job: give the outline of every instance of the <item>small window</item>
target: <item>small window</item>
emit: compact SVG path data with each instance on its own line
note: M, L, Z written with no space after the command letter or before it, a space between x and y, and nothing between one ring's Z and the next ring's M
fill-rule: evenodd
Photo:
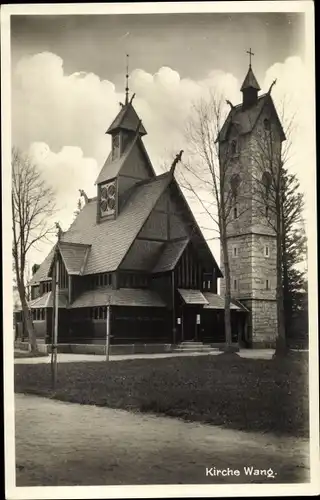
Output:
M269 290L270 288L269 284L269 280L267 278L266 283L266 290Z
M269 247L267 244L265 247L265 256L268 257L269 257L270 253L269 252Z
M265 215L267 219L269 216L269 209L268 205L266 205L265 210Z
M238 249L239 248L235 247L233 249L233 256L236 257L238 256Z
M234 283L234 290L237 290L237 281L235 278Z
M236 205L233 209L233 218L236 219L238 218L238 208Z

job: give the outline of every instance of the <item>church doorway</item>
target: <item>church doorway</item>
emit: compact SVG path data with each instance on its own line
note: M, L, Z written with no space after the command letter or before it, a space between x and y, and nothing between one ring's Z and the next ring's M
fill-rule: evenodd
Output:
M197 316L199 315L199 311L197 307L193 307L189 306L184 308L183 315L183 330L182 341L198 341L198 331Z

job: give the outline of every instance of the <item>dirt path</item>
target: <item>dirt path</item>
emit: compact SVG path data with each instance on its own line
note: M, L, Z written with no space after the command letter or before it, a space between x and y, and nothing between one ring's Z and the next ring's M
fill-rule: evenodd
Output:
M177 419L130 413L125 411L91 406L84 406L18 394L16 398L16 440L17 486L143 484L194 484L260 482L303 482L308 480L308 441L295 438L277 438L273 436L247 433L201 424L184 422ZM246 476L243 468L250 466L259 469L273 469L277 474L274 479L263 476ZM240 476L214 476L214 469L239 469ZM207 477L205 467L212 468Z

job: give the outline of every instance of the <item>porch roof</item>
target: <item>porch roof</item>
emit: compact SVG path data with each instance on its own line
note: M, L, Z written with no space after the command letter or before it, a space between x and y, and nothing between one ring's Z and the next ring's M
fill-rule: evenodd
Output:
M183 300L186 304L193 305L206 305L209 303L205 296L204 296L200 290L188 289L180 289L179 287L178 291Z
M207 300L207 304L203 308L210 309L220 309L224 310L225 308L225 300L223 296L216 294L215 294L208 292L204 292L204 295ZM230 309L233 310L243 311L247 311L247 309L239 302L233 299L231 299Z
M52 308L53 306L53 295L51 290L50 292L46 293L43 295L30 301L29 302L28 304L30 309L37 308ZM61 308L66 308L68 305L68 300L67 295L64 291L59 291L59 303L58 307Z
M70 308L81 308L101 306L111 305L114 306L145 307L166 307L165 303L158 294L153 291L145 289L134 289L126 288L114 289L105 287L99 289L86 291L82 294L71 304Z

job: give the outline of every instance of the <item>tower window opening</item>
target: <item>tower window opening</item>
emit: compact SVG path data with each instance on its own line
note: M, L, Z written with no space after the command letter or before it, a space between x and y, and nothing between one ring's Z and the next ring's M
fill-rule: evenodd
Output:
M241 181L240 176L239 174L233 174L230 180L230 185L232 197L234 201L236 201L238 197L238 193L239 187Z
M237 281L235 278L234 283L234 290L237 290Z
M234 247L233 249L233 253L234 257L237 257L238 253L238 251L237 247Z
M267 278L266 283L266 290L269 290L270 288L269 284L269 280Z
M269 216L269 209L268 205L266 205L265 210L265 215L267 219Z
M265 246L265 256L268 257L269 257L270 253L269 252L269 246Z
M238 217L238 209L237 204L235 207L234 205L233 211L233 215L234 219L237 219Z
M231 143L231 155L236 155L237 151L237 142L236 140L232 140Z

